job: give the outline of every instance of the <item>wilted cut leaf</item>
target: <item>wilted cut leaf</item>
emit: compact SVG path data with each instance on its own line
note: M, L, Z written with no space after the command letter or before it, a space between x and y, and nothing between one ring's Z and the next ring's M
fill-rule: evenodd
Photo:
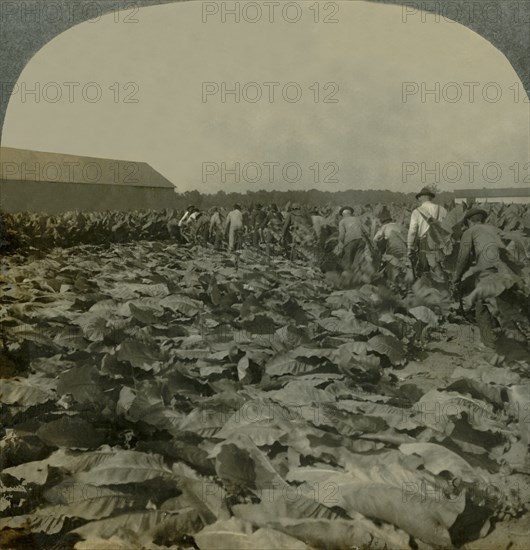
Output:
M380 417L387 425L400 430L414 430L423 425L420 421L414 418L414 412L408 409L395 407L386 404L374 403L368 401L350 400L339 400L335 406L339 409L356 413L361 412L368 417Z
M34 514L21 515L5 518L0 518L0 531L7 528L14 529L24 529L29 532L44 533L51 535L58 533L63 529L66 516L51 516L47 514L40 515Z
M64 416L57 420L42 425L36 432L38 437L45 443L52 446L82 449L88 449L97 447L103 443L104 439L102 434L94 429L91 424L78 417Z
M226 503L224 489L220 484L212 482L206 482L202 479L198 480L181 478L179 481L179 488L184 493L175 499L170 499L162 504L161 511L178 511L183 508L187 507L195 509L199 512L205 523L213 523L218 519L227 519L231 516Z
M144 550L144 546L140 543L136 541L130 540L130 538L120 538L118 535L107 538L96 537L90 536L85 540L80 541L75 544L74 549L75 550Z
M69 491L68 503L50 506L37 510L34 514L53 517L71 517L82 518L88 520L95 520L108 517L119 511L123 512L134 509L142 508L145 504L145 499L117 492L107 488L85 485L82 491ZM66 486L64 489L68 490ZM62 490L58 488L55 490Z
M413 308L409 309L409 313L422 322L427 325L434 327L438 325L438 318L434 312L430 309L425 306L418 306Z
M125 340L117 348L116 356L118 360L128 362L134 367L147 371L154 370L157 366L157 364L161 359L157 349L145 343L129 340Z
M267 456L259 449L248 435L236 433L215 447L211 454L216 457L216 471L221 478L237 485L242 483L249 487L254 487L258 489L269 489L275 485L282 486L287 484L280 476ZM244 464L244 468L238 465Z
M440 445L432 443L411 443L399 445L399 450L407 455L414 454L422 457L425 468L434 474L438 475L442 472L446 471L468 483L476 482L487 483L485 479L479 475L478 471L470 466L468 462L454 452Z
M283 434L291 429L296 421L295 417L296 411L292 410L277 403L260 399L247 402L228 419L221 430L216 435L217 438L229 439L233 435L237 434L249 436L257 446L268 445L273 445ZM296 419L300 422L301 418Z
M336 362L338 366L349 371L350 369L359 370L365 372L369 372L375 374L380 372L380 358L372 354L366 354L369 350L368 343L364 342L349 342L340 346L337 349L334 355L334 362Z
M10 333L17 339L22 341L25 340L31 341L34 344L46 347L53 347L53 343L48 336L44 335L42 331L34 330L32 328L25 325L17 326L10 329Z
M86 366L75 367L62 373L59 377L57 392L60 395L70 394L78 403L88 402L101 403L105 400L104 387L102 379L96 367L88 365Z
M204 310L204 306L202 302L195 300L184 295L175 294L171 294L165 297L160 301L160 305L173 311L177 311L182 314L191 317Z
M344 473L332 469L300 468L291 470L288 479L303 481L311 486L323 486L325 482L334 489L334 495L339 506L348 512L355 512L369 518L376 518L396 526L428 543L450 545L451 541L448 530L453 524L460 513L464 510L465 499L461 498L450 501L436 497L436 489L428 484L422 477L395 467L391 468L375 468L369 472L360 468L352 472ZM329 493L319 492L316 497L324 504L323 499L329 497Z
M107 318L101 316L93 313L87 312L76 319L76 323L81 327L83 334L87 339L95 342L102 341L113 332L113 329L108 326L107 322Z
M32 462L29 462L9 468L4 468L1 472L19 480L38 485L43 485L46 483L48 476L48 464L44 461L36 461Z
M117 409L125 414L126 418L134 422L141 421L156 427L161 430L165 430L175 435L181 432L180 425L186 414L175 410L171 407L165 404L161 396L146 395L146 392L140 388L136 393L129 388L124 387L120 393L120 399L118 403Z
M390 361L393 365L398 365L403 363L406 358L405 350L403 344L395 337L387 335L377 335L368 340L368 348L376 353L387 356Z
M206 526L203 530L194 535L194 539L200 550L255 550L259 549L292 550L304 550L308 549L307 545L296 539L273 529L263 528L254 531L251 524L235 518L230 518L229 520L219 521L211 525Z
M506 427L501 421L496 419L492 406L483 401L465 396L455 392L440 392L432 390L427 393L414 405L413 409L421 414L417 417L424 424L438 431L446 432L451 431L456 420L465 418L470 426L484 432L490 431L494 433L506 431Z
M275 356L265 365L265 369L268 374L272 376L280 376L286 374L303 374L311 372L317 369L319 365L315 365L309 362L305 362L297 357L293 352L287 352Z
M240 487L256 488L256 476L255 465L248 453L244 450L239 448L235 445L231 444L222 446L220 453L216 456L216 471L220 478Z
M142 323L149 325L157 323L159 318L163 313L154 308L142 305L135 305L132 301L129 305L129 308L133 317Z
M270 393L271 398L295 409L299 407L306 407L315 404L326 404L336 402L334 395L324 390L313 387L303 381L292 381L279 390Z
M98 464L96 463L90 470L76 474L76 480L83 483L87 483L98 486L101 485L118 485L130 483L139 483L148 480L159 478L170 478L173 476L172 471L164 462L162 457L133 451L119 451Z
M272 502L266 501L259 504L238 505L234 507L234 512L237 517L258 526L269 526L304 542L313 548L347 548L353 545L360 547L364 545L375 550L383 550L389 547L404 550L409 549L409 534L390 525L378 526L373 522L360 514L350 513L351 520L338 519L310 518L303 515L298 502L290 502L283 498L279 498Z
M374 333L377 329L377 327L369 322L357 319L351 312L350 314L341 318L330 317L324 319L318 320L318 324L327 331L335 334L358 335L362 335L366 336Z
M158 284L150 284L128 283L127 286L132 291L145 296L162 298L168 296L169 292L167 285L162 283Z
M55 394L44 388L40 388L25 379L12 378L14 379L3 380L0 384L0 402L10 405L15 404L25 406L32 406L46 402L53 398Z
M138 542L151 543L154 539L172 542L187 534L192 534L202 528L204 524L195 510L184 510L179 513L171 513L160 511L149 511L135 512L88 523L72 531L84 538L99 537L107 539L113 536L128 532L136 536Z
M213 437L224 425L230 416L232 411L221 407L217 409L213 408L212 409L208 408L195 409L182 420L179 426L181 430L186 431L194 432L205 437Z

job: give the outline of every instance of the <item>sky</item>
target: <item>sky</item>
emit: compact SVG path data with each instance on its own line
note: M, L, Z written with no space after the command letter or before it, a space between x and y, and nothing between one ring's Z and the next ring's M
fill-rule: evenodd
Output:
M530 174L530 106L517 74L502 53L479 35L456 23L410 15L404 20L401 6L338 1L338 13L311 12L311 2L299 2L301 13L289 12L287 18L301 17L293 24L277 12L271 24L265 11L256 23L245 22L257 12L247 11L237 24L229 15L224 23L220 13L210 14L204 23L202 10L212 2L190 2L143 8L134 14L111 14L75 27L57 37L36 54L19 77L18 90L10 98L1 145L35 150L148 162L174 184L178 192L197 189L201 192L303 189L339 190L352 189L386 189L409 192L438 180L440 189L528 185ZM236 81L240 87L239 102L230 94L222 102L221 88L234 89ZM440 92L422 97L421 91L438 87ZM258 89L263 97L252 102ZM325 16L338 22L324 23Z

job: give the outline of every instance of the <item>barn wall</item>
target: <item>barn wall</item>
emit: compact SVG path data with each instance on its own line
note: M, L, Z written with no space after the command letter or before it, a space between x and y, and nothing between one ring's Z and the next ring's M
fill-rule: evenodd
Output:
M94 185L67 183L16 181L2 180L0 184L0 208L7 212L27 211L44 212L52 214L72 210L99 211L104 210L128 210L173 208L176 204L176 195L172 189L165 188L136 187L120 185Z

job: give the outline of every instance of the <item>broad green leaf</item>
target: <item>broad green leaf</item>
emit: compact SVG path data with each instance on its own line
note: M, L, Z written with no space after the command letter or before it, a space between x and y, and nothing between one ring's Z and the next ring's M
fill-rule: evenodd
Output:
M0 518L0 531L7 528L12 529L25 529L30 532L45 533L49 535L53 535L61 532L64 526L64 523L67 518L66 516L58 516L45 514L41 515L33 514L22 515L4 518Z
M390 361L393 365L400 365L406 360L406 356L404 347L400 340L399 340L393 336L385 335L377 335L368 340L368 349L372 350L379 354L387 356Z
M250 550L265 549L286 550L309 550L306 544L294 538L272 529L266 528L260 528L254 532L250 523L234 518L230 518L229 520L219 521L211 525L206 526L203 530L194 535L194 539L200 550Z
M1 381L0 388L0 402L10 405L32 406L44 403L54 398L54 392L49 389L46 379L42 381L42 388L37 385L38 381L35 377L31 383L28 379L20 378L14 378Z
M82 538L97 537L108 539L113 536L128 532L136 537L139 542L150 543L156 538L172 542L177 540L184 535L192 534L200 529L204 525L197 512L192 510L184 510L175 514L162 511L150 511L134 512L96 521L90 522L70 532L80 535Z
M434 327L438 325L438 318L434 312L430 309L424 306L419 306L409 309L409 313L417 319L421 321L425 324L429 326L433 326Z
M157 370L161 359L161 357L156 348L147 344L131 340L124 340L118 347L116 353L118 360L130 363L133 367L141 369L145 371Z
M184 295L175 294L171 294L165 297L160 301L160 305L166 308L180 313L187 316L192 317L204 310L204 306L202 302L195 300Z
M43 424L37 430L36 435L45 443L52 446L61 447L66 447L78 449L90 449L95 448L102 444L104 440L103 433L95 429L91 424L79 417L64 416L56 420Z
M297 358L293 352L288 352L277 355L265 364L265 371L271 376L280 376L286 374L295 374L297 375L311 372L317 369L319 365L315 365Z
M75 477L76 481L96 485L118 485L132 483L139 483L148 480L159 478L170 478L173 476L172 471L165 463L162 457L133 451L119 451L102 462L91 467L88 471L78 473Z

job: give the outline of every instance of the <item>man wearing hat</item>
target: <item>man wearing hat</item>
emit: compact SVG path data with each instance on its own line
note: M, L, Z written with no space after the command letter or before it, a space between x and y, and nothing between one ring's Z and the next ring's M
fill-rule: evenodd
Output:
M374 236L374 242L379 245L383 253L391 255L397 258L404 258L406 249L404 238L402 234L402 227L397 223L393 221L390 213L387 207L384 206L378 217L381 224L381 226Z
M342 265L344 270L351 270L356 254L364 248L365 243L363 237L363 228L361 220L358 216L354 216L354 211L352 207L348 206L343 206L339 212L340 220L338 228L339 232L338 242L336 250L338 254L342 254Z
M469 281L474 282L473 291L468 298L469 302L474 302L476 321L480 331L482 342L489 347L494 347L496 336L494 329L497 325L496 321L491 315L484 301L489 297L480 289L481 282L485 282L487 287L487 279L498 273L502 265L501 256L501 251L504 247L498 229L493 225L484 223L488 216L485 210L478 208L470 208L464 216L464 222L468 223L468 228L462 235L453 280L453 285L460 287L464 273L474 264L467 275L476 274L476 279L465 278Z
M412 213L411 216L407 240L407 253L412 262L417 255L418 269L422 272L430 270L438 280L445 281L445 275L441 263L444 256L439 247L430 243L427 237L431 224L436 221L440 222L446 217L447 213L445 208L432 202L436 194L428 187L424 187L415 195L420 204Z

